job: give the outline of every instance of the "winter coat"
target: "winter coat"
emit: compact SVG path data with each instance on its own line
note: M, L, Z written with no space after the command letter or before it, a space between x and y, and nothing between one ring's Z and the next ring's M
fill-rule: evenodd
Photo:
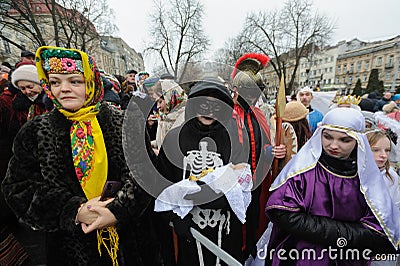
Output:
M109 256L105 251L100 258L97 246L96 231L84 235L80 225L76 225L75 220L79 206L87 200L75 173L71 151L70 129L72 121L70 121L56 109L50 112L36 117L24 125L16 137L14 144L14 154L11 159L6 177L2 185L2 190L8 203L20 221L35 229L47 232L47 256L48 265L111 265ZM123 182L123 186L113 201L106 206L114 214L118 221L116 227L119 234L119 249L117 257L120 265L143 265L141 255L138 247L142 241L136 237L138 230L137 226L151 199L137 184L125 161L122 145L122 138L123 112L111 110L106 104L102 104L97 117L101 128L107 152L108 162L108 175L107 180L119 180ZM139 109L136 105L131 114L138 123L129 126L135 131L138 138L142 135L144 123ZM145 148L142 139L130 139L131 143L140 151ZM140 152L136 160L140 161L142 156L147 156L147 152ZM141 169L133 169L134 173L139 173Z

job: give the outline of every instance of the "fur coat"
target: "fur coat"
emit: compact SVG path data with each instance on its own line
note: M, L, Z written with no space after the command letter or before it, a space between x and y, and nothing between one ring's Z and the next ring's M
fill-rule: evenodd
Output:
M75 224L78 207L87 200L75 174L71 151L70 130L71 122L56 109L26 123L16 137L13 149L13 155L2 188L7 202L21 222L36 230L44 230L47 234L47 257L48 265L110 265L109 256L105 251L100 258L97 246L96 231L86 234L82 232L80 225ZM124 117L122 112L109 109L104 103L97 116L103 135L106 147L108 159L108 180L121 180L123 184L114 201L106 205L118 220L116 225L119 236L119 248L118 257L119 265L143 265L138 245L142 245L142 240L137 238L138 224L150 201L150 197L139 186L133 176L139 173L139 169L128 169L124 156L122 141L122 129ZM136 139L130 139L130 145L136 147L139 153L136 159L139 163L142 156L147 156L147 152L139 152L145 149L143 140L139 139L144 133L144 121L141 113L136 104L130 114L137 121L128 129L136 132Z

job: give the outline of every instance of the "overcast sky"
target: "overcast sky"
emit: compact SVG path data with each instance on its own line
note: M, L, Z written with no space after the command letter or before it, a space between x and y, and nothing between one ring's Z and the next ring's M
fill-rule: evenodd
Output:
M400 0L314 0L313 5L320 13L328 16L335 21L336 29L333 35L333 39L331 44L335 44L339 41L357 38L363 41L371 41L389 38L400 34ZM230 38L235 36L241 29L247 14L254 11L274 9L280 9L283 5L284 0L201 0L205 8L204 27L205 32L211 40L211 50L215 50L223 47L224 42ZM108 0L115 13L115 23L119 29L117 36L121 37L124 41L138 52L142 52L144 48L144 42L150 38L146 31L150 25L149 14L153 9L153 0L140 1L136 0ZM148 67L145 58L146 69Z

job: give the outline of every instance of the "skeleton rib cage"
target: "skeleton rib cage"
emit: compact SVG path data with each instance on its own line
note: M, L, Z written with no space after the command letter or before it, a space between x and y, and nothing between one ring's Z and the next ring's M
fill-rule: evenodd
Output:
M185 179L186 170L190 170L190 176L201 177L202 172L211 168L215 168L214 169L223 165L223 162L218 153L207 150L208 143L204 141L200 141L199 146L200 150L196 150L188 151L186 156L184 156L183 161L183 179ZM189 166L189 168L186 167Z

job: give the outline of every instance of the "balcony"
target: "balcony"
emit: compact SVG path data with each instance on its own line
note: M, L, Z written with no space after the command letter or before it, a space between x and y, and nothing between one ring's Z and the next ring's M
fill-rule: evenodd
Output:
M394 67L393 63L389 63L385 64L385 69L393 68Z

